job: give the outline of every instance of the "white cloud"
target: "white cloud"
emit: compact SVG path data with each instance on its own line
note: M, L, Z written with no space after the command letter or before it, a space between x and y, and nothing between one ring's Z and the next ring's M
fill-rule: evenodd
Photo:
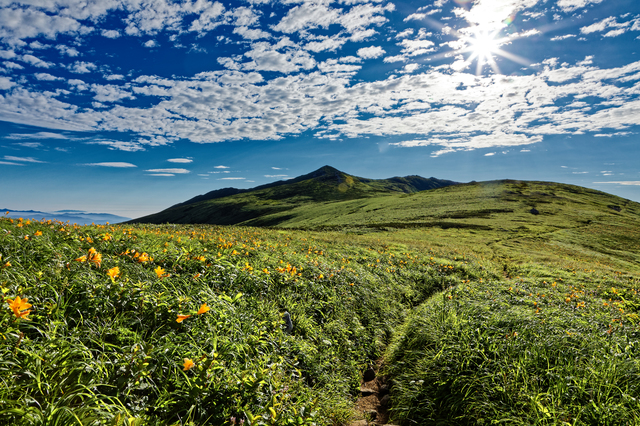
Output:
M186 174L190 173L190 171L186 169L182 168L162 168L160 169L150 169L145 171L147 172L158 173L179 174Z
M112 85L102 85L92 84L90 89L96 93L94 99L99 102L116 102L123 99L135 99L134 95L120 86Z
M247 52L243 55L251 60L247 62L239 62L240 58L236 59L228 58L218 58L218 62L230 69L240 69L258 71L272 71L284 73L290 73L299 71L302 69L308 70L316 66L316 62L310 54L299 48L287 38L282 38L276 45L272 45L268 42L257 42L251 45L252 49Z
M402 52L405 55L411 56L415 56L431 52L435 50L433 42L429 40L415 39L416 40L404 39L398 44L403 47Z
M188 158L173 158L167 160L168 162L177 163L192 163L193 161L192 159Z
M0 90L7 90L17 85L16 84L16 83L11 80L10 78L6 77L0 77Z
M421 67L419 64L413 63L412 64L408 64L404 66L401 72L402 73L412 73L414 72Z
M57 77L47 73L36 73L32 75L38 80L43 81L49 81L64 80L60 77Z
M116 30L102 30L101 33L102 36L107 38L114 39L119 38L121 35L120 31Z
M90 73L98 67L93 63L81 61L76 61L74 64L69 66L68 68L70 72L81 74L86 73Z
M70 57L76 57L80 55L79 51L75 48L73 47L69 47L65 45L57 45L56 48L60 53L66 55Z
M55 65L51 62L44 61L32 55L28 54L21 56L21 60L33 66L41 68L49 68Z
M109 140L104 140L100 139L87 142L85 143L91 145L101 145L109 147L108 149L129 152L145 151L144 145L138 142L127 141Z
M228 177L224 178L220 178L219 180L244 180L247 178L241 177Z
M0 50L0 58L5 59L12 59L16 57L18 55L12 50Z
M148 48L153 48L158 47L158 43L154 40L147 40L143 45Z
M627 186L640 186L640 181L610 181L608 182L592 182L595 184L617 184Z
M590 4L597 4L602 2L604 0L559 0L557 4L564 12L571 12L581 8L583 8Z
M288 175L284 174L278 174L276 175L264 175L264 177L269 178L275 178L284 177L288 177Z
M138 167L135 165L130 163L124 162L102 162L98 163L87 163L83 165L88 166L96 166L100 167L119 168L133 168Z
M238 34L244 38L250 40L267 39L271 38L271 34L262 30L258 29L254 29L244 26L240 27L236 27L232 33Z
M568 35L557 36L550 39L552 41L560 41L568 39L577 37L576 35L572 34L566 34Z
M388 63L400 62L404 62L408 60L407 56L403 55L394 55L396 56L392 56L386 57L384 58L383 62Z
M220 166L216 166L213 168L218 169L229 169L230 167L222 165L218 165Z
M5 137L5 139L21 140L28 139L68 139L68 137L64 135L56 133L46 132L36 132L38 133L26 134L11 134Z
M37 163L44 163L46 162L38 160L31 157L25 157L9 156L5 155L3 159L12 162L16 162Z
M306 44L304 47L305 50L309 50L314 52L329 51L334 51L342 47L347 41L347 39L337 35L330 37L320 37L320 41L312 41Z
M41 143L37 142L21 142L19 143L14 143L14 145L20 146L28 148L37 149L43 146Z
M16 69L20 70L25 68L21 65L14 62L9 61L5 61L2 65L6 68L11 69Z
M369 47L361 48L357 50L357 55L365 59L372 59L377 58L383 55L385 52L383 48L379 46L371 46Z
M413 20L423 20L428 15L425 13L413 13L405 18L404 21L405 22Z
M110 81L119 80L124 80L124 76L120 74L113 74L109 75L105 75L105 79Z
M0 165L5 165L20 166L24 166L24 164L17 163L4 161L0 161Z

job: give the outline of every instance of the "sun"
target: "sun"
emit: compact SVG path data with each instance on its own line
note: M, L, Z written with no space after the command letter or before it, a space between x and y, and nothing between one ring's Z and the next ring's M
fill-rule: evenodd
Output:
M500 41L496 39L497 32L492 33L477 31L469 41L470 43L470 47L473 53L472 56L476 57L480 60L487 60L491 59L494 53L498 52L500 44Z
M473 29L471 35L465 40L468 44L466 51L470 52L471 54L466 62L470 63L477 59L477 67L476 74L480 74L485 64L490 66L495 72L500 73L494 57L495 54L503 55L503 51L499 47L504 43L505 39L497 38L499 30L490 32L478 29Z

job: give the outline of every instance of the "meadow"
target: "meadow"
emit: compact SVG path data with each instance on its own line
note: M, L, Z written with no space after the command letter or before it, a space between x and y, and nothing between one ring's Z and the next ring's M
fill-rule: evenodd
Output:
M430 211L439 222L418 226L357 226L347 223L318 230L198 225L133 225L79 226L44 220L0 219L0 286L5 302L0 314L0 424L21 425L346 425L360 415L353 409L363 371L379 359L390 380L393 424L640 425L640 295L640 266L637 261L637 205L625 203L623 212L610 208L611 201L582 203L582 210L566 209L566 202L545 205L549 215L529 213L531 197L523 197L527 210L512 207L513 221L505 221L500 208L479 215ZM290 313L294 329L287 330L284 313ZM449 226L445 223L467 223L475 226ZM404 197L411 202L423 193Z

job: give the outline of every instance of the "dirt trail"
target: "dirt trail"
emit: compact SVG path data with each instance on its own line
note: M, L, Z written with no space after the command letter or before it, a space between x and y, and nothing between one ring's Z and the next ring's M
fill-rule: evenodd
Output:
M363 419L352 422L347 426L370 426L377 425L394 426L388 424L389 416L388 410L390 407L389 384L385 377L378 375L380 369L381 361L378 361L375 365L371 367L364 373L360 388L361 394L356 403L356 410L362 414Z

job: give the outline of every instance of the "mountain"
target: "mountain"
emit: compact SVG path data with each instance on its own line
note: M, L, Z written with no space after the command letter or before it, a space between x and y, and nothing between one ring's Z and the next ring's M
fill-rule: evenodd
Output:
M275 226L287 219L295 210L309 205L328 204L344 201L413 193L430 189L440 188L458 184L452 181L417 176L395 177L387 179L371 179L352 176L329 166L325 166L313 172L290 180L280 181L246 190L233 188L226 188L212 191L175 205L161 212L132 220L131 223L197 223L226 225Z
M39 219L56 220L63 222L68 222L80 225L99 224L124 222L131 219L129 218L106 213L93 213L77 210L61 210L48 212L29 210L22 211L22 210L1 209L0 212L7 212L6 217L19 218L41 220Z

